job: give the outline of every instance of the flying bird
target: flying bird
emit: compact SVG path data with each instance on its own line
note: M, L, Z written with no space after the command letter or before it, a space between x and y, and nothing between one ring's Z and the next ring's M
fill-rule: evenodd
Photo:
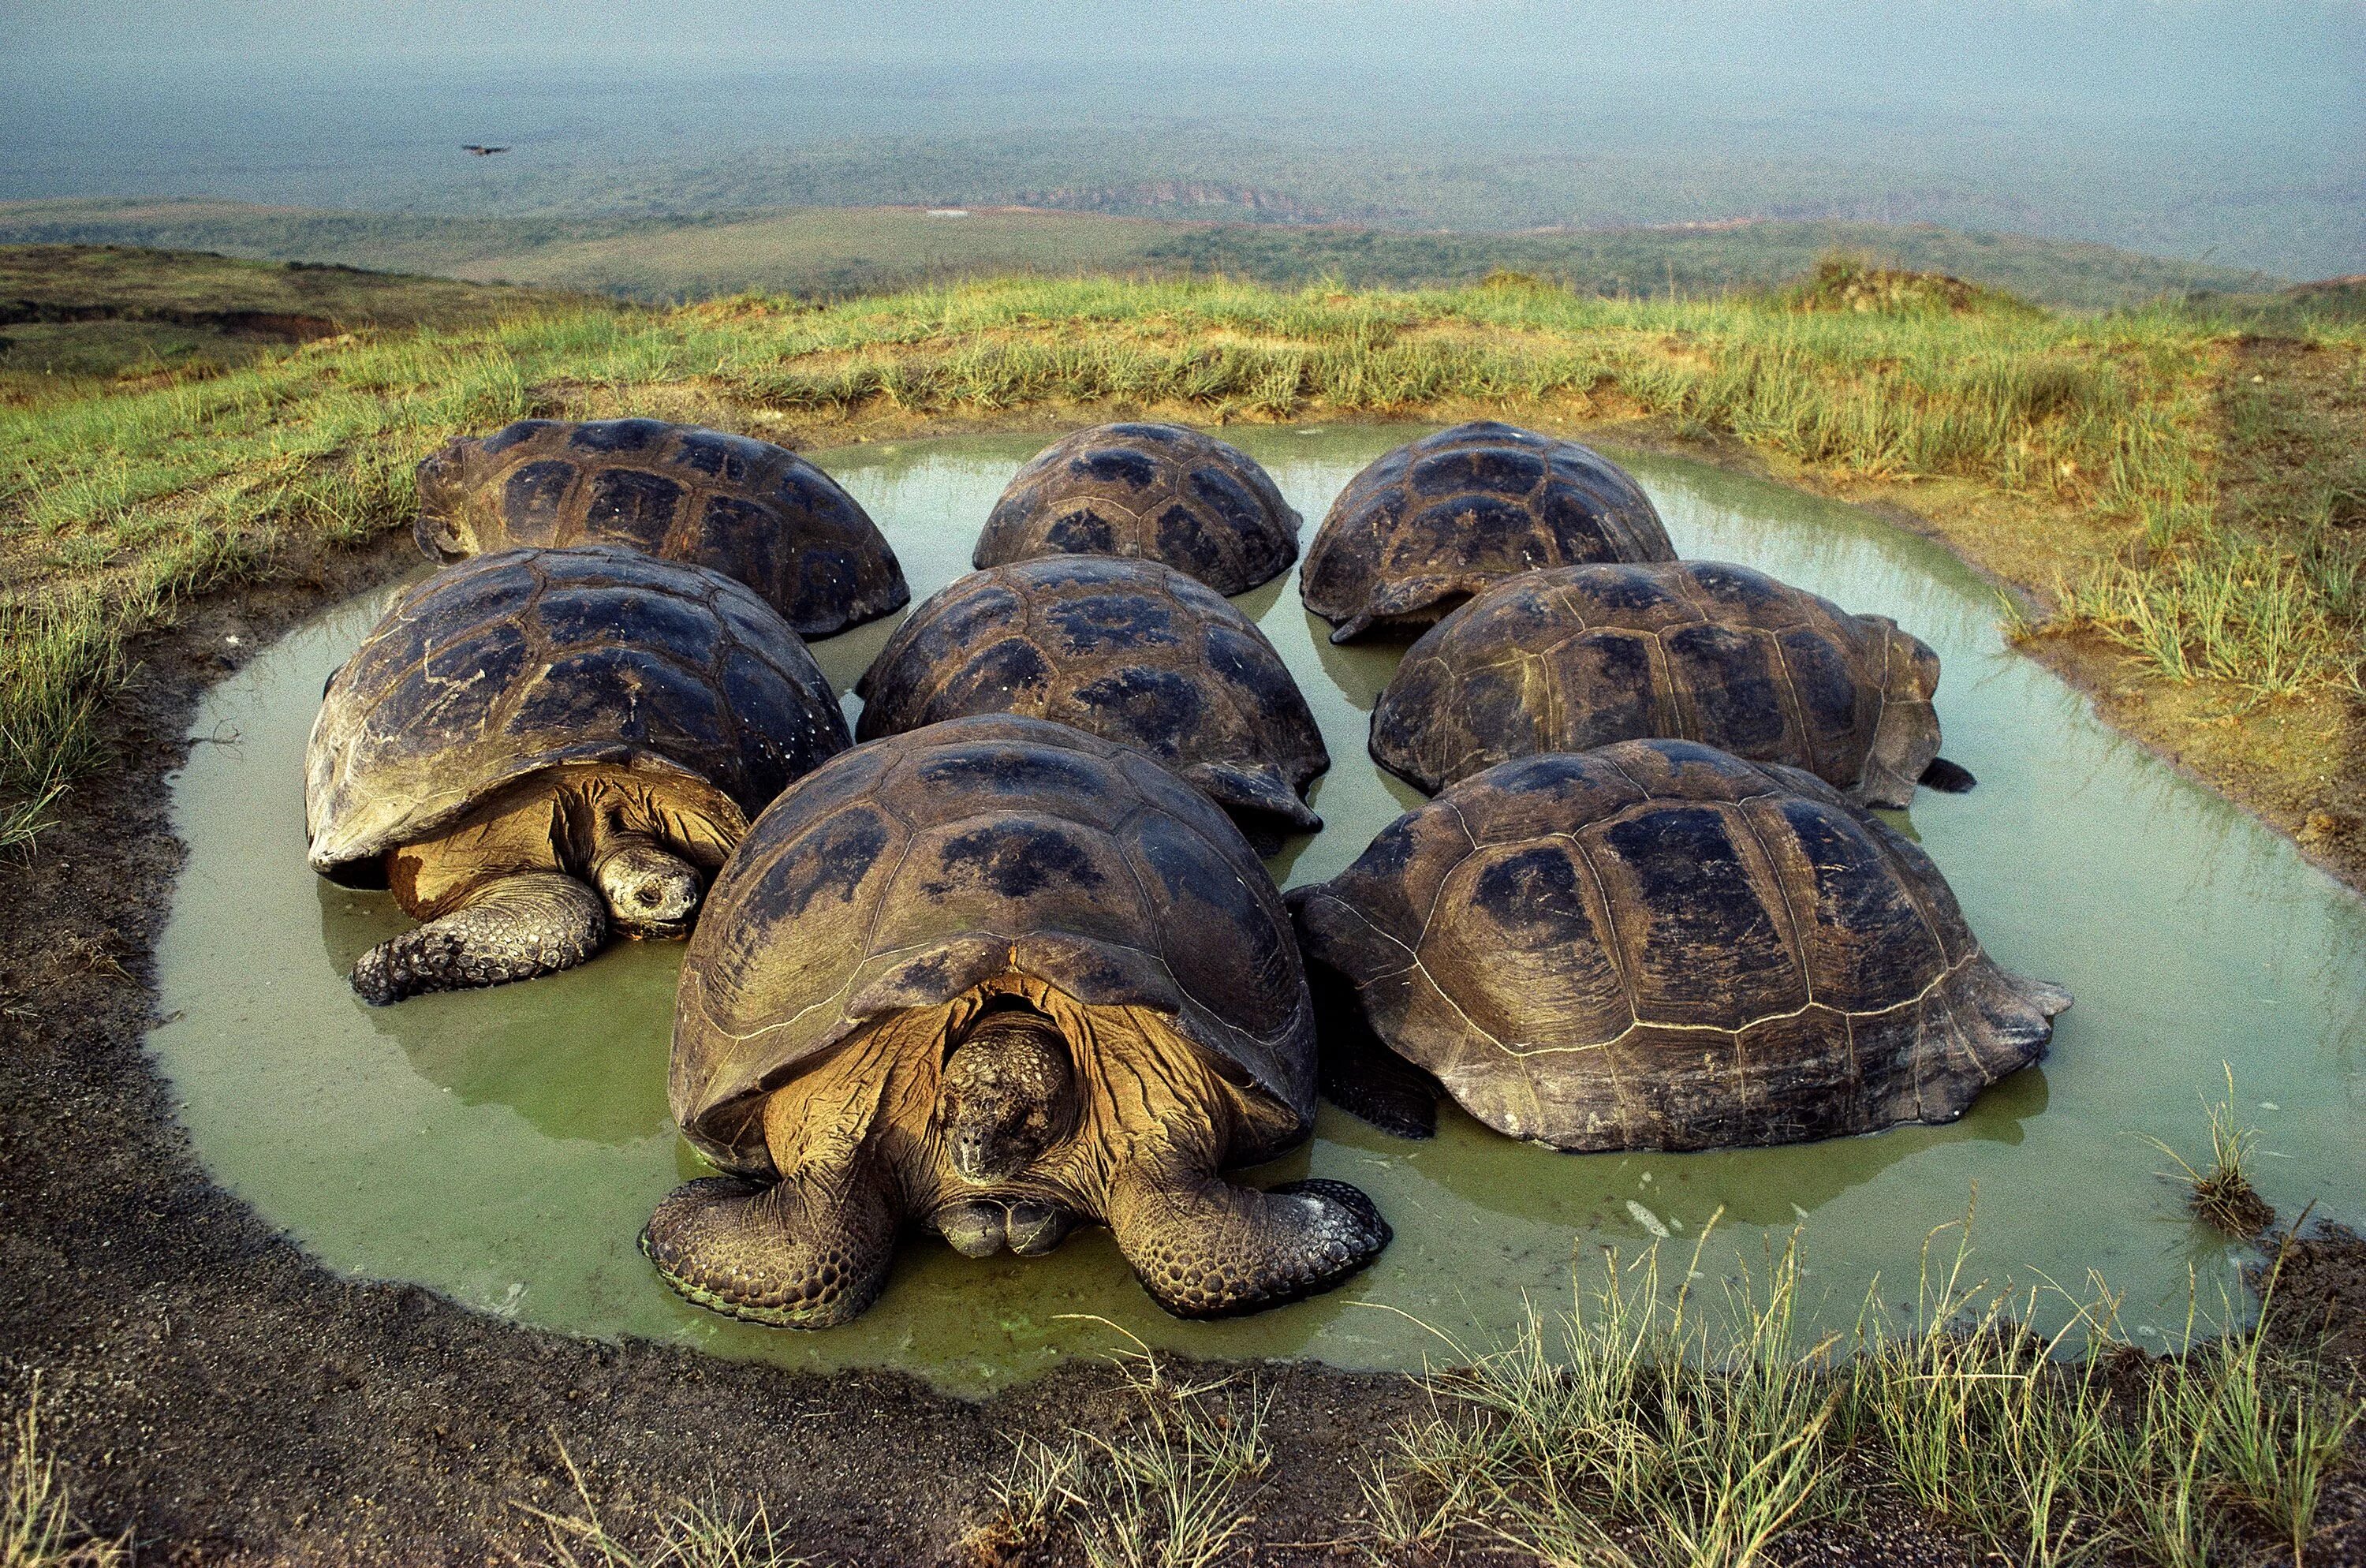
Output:
M495 146L478 144L465 144L462 150L473 155L483 157L510 151L507 146Z

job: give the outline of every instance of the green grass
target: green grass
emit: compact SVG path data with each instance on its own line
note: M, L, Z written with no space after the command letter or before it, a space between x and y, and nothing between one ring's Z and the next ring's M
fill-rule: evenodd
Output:
M1756 1278L1744 1269L1715 1304L1696 1299L1706 1236L1670 1291L1655 1247L1636 1260L1607 1254L1569 1312L1532 1314L1510 1338L1427 1379L1428 1410L1400 1427L1368 1487L1380 1547L1391 1553L1500 1543L1545 1562L1598 1568L1736 1568L1761 1562L1786 1533L1821 1520L1845 1530L1876 1503L1899 1504L1977 1543L1982 1560L2037 1566L2134 1560L2180 1568L2222 1560L2236 1542L2279 1541L2304 1565L2315 1514L2360 1406L2312 1364L2276 1357L2264 1318L2255 1328L2203 1338L2191 1325L2174 1356L2129 1360L2105 1289L2056 1303L2067 1327L2048 1338L2030 1327L2045 1290L2019 1294L1968 1279L1968 1220L1951 1259L1925 1249L1917 1312L1901 1323L1869 1304L1853 1334L1808 1338L1800 1330L1798 1237Z
M549 1568L807 1568L811 1559L788 1553L762 1500L743 1506L727 1503L717 1494L700 1501L682 1501L660 1511L655 1519L654 1544L644 1550L634 1550L605 1520L584 1474L562 1443L558 1453L572 1486L576 1506L572 1512L558 1513L526 1505L516 1506L538 1529L542 1539L535 1560Z
M169 620L187 597L409 524L414 464L450 434L534 413L655 412L768 434L844 418L1093 417L1146 408L1201 421L1499 413L1515 419L1650 418L1680 435L1740 439L1776 460L1844 481L1952 482L2128 547L2116 553L2060 556L2071 615L2124 639L2178 679L2211 675L2270 694L2357 682L2360 641L2351 490L2327 489L2319 548L2220 507L2221 375L2234 347L2172 308L2068 319L1977 291L1944 308L1794 309L1782 297L1607 300L1515 278L1464 288L1380 291L1081 278L1011 280L826 303L748 296L662 311L618 311L570 304L469 325L360 334L275 352L246 367L0 412L0 602L14 631L0 656L0 789L21 837L26 808L91 761L88 718L108 693L122 637ZM2325 344L2358 374L2355 333Z
M0 1470L5 1470L5 1493L0 1493L0 1568L119 1568L132 1560L125 1543L94 1535L77 1519L70 1491L44 1447L40 1417L40 1391L37 1378L22 1409L15 1415L0 1448Z
M2225 681L2258 700L2293 695L2323 686L2366 697L2366 445L2360 441L2358 420L2366 411L2366 356L2359 353L2359 325L2316 322L2291 347L2235 339L2225 349L2226 371L2184 419L2211 432L2211 471L2169 489L2120 555L2066 582L2062 597L2069 624L2091 626L2130 649L2171 681Z
M1230 1554L1247 1524L1257 1483L1274 1457L1264 1435L1272 1395L1233 1375L1180 1381L1138 1342L1114 1358L1137 1404L1131 1421L1113 1434L1073 1428L1055 1440L1022 1438L995 1491L993 1507L968 1532L963 1545L980 1560L1000 1562L1058 1543L1071 1543L1090 1568L1205 1568Z
M2153 1137L2147 1141L2174 1162L2188 1191L2189 1207L2198 1219L2230 1235L2242 1238L2255 1237L2274 1223L2274 1211L2257 1192L2248 1177L2249 1160L2258 1145L2259 1132L2242 1120L2236 1108L2234 1077L2229 1063L2225 1066L2226 1093L2218 1102L2204 1104L2211 1150L2203 1165L2196 1167L2164 1141Z

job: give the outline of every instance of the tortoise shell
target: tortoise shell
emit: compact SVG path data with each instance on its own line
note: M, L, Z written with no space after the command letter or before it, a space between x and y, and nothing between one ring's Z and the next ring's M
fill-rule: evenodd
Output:
M1321 996L1352 996L1363 1027L1439 1081L1472 1114L1503 1133L1568 1150L1690 1149L1775 1144L1960 1117L1981 1088L2042 1055L2067 993L2000 970L1971 934L1943 876L1917 846L1810 774L1678 740L1652 739L1515 760L1465 779L1398 819L1333 882L1293 892L1292 906Z
M1749 760L1798 766L1876 806L1910 805L1918 777L1940 750L1940 726L1932 700L1941 670L1936 653L1886 617L1851 615L1827 600L1744 567L1713 562L1589 565L1527 573L1500 581L1456 609L1412 646L1372 712L1369 750L1381 764L1429 792L1515 756L1580 750L1622 739L1663 737L1699 740Z
M712 800L717 791L745 823L789 783L851 743L836 697L797 635L749 589L714 571L613 546L506 551L459 564L402 592L328 685L307 747L307 829L313 868L349 885L373 885L386 851L432 836L506 789L548 771L597 764L628 769Z
M1189 574L1225 595L1240 593L1281 575L1297 558L1300 518L1262 468L1239 448L1184 426L1124 422L1078 431L1055 442L1021 468L999 498L978 541L972 564L981 569L1053 555L1110 556L1154 560Z
M1504 576L1533 570L1598 562L1673 560L1675 554L1650 499L1626 472L1587 446L1493 422L1476 422L1440 431L1387 453L1356 475L1335 501L1309 549L1301 580L1304 604L1336 626L1331 640L1344 643L1378 623L1422 624Z
M1141 752L1043 720L998 716L961 719L859 746L819 768L762 814L711 889L682 968L670 1069L670 1107L687 1136L725 1168L760 1176L771 1169L760 1126L761 1100L867 1024L913 1008L947 1006L979 986L1020 976L1045 983L1087 1007L1143 1009L1163 1020L1241 1094L1245 1115L1234 1155L1261 1159L1304 1136L1313 1114L1314 1029L1298 949L1279 894L1225 814Z
M416 540L429 558L446 563L513 547L608 544L633 546L662 558L692 561L751 585L802 637L824 637L887 614L907 603L909 592L895 553L861 506L822 469L783 448L752 438L644 418L575 423L529 418L480 438L456 437L419 466Z
M1072 556L1049 558L986 570L958 581L928 600L897 630L855 688L865 703L856 734L865 740L967 715L1008 712L1052 720L1145 750L1234 814L1254 840L1319 829L1322 821L1301 799L1306 785L1330 763L1311 710L1277 651L1253 622L1200 581L1155 562Z

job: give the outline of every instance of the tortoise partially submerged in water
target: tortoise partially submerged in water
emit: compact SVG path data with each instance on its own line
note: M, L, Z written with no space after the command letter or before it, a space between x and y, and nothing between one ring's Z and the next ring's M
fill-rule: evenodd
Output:
M456 566L403 592L327 686L308 743L306 813L310 864L344 886L387 888L421 927L375 946L353 968L352 985L369 1002L533 977L582 963L614 929L634 936L679 936L688 928L704 886L756 815L785 785L850 743L836 697L796 635L750 590L715 572L618 547L501 552Z
M864 740L976 713L1010 713L1049 719L1145 750L1231 812L1259 851L1271 853L1288 833L1316 831L1322 824L1301 795L1330 761L1311 710L1279 654L1256 625L1206 585L1155 562L1064 555L991 569L959 580L924 603L903 623L856 686L864 702L856 734Z
M420 464L415 537L428 558L446 563L515 547L605 544L632 546L663 558L694 562L750 585L803 637L820 637L887 614L907 603L910 594L895 553L859 503L817 467L782 447L752 438L649 419L571 422L528 418L480 438L456 437Z
M1435 620L1461 600L1515 572L1594 562L1673 560L1675 555L1651 502L1629 476L1591 448L1489 420L1450 427L1388 452L1355 476L1335 500L1308 550L1300 583L1306 606L1335 624L1332 641L1345 642L1379 625L1416 626Z
M1429 792L1506 760L1548 751L1580 751L1616 740L1658 737L1699 740L1751 761L1797 765L1873 806L1907 807L1920 779L1951 790L1970 787L1971 774L1938 759L1942 732L1932 699L1941 674L1938 655L1886 616L1852 615L1829 601L1740 565L1690 561L1569 567L1508 577L1459 607L1414 642L1372 711L1369 749L1380 764Z
M1297 557L1300 518L1262 468L1235 446L1184 426L1137 422L1100 425L1074 433L1053 443L1020 469L997 502L976 546L973 564L981 569L1053 555L1111 556L1155 561L1189 574L1225 596L1245 592L1285 572Z
M1268 1158L1306 1137L1313 1116L1314 1028L1297 947L1279 896L1239 833L1216 807L1140 752L1041 720L993 716L958 720L860 746L821 768L764 813L716 883L683 966L671 1058L670 1103L686 1138L732 1176L692 1181L659 1206L642 1247L675 1290L715 1311L767 1324L817 1328L853 1318L876 1297L903 1225L934 1229L967 1255L1047 1252L1080 1220L1104 1222L1153 1299L1179 1316L1247 1313L1335 1285L1381 1249L1389 1229L1358 1190L1316 1179L1259 1191L1227 1182L1220 1170Z
M1642 740L1512 761L1464 780L1393 824L1339 877L1290 896L1324 1018L1324 1088L1345 1106L1392 1131L1425 1136L1440 1088L1497 1131L1566 1150L1699 1149L1784 1143L1960 1117L1982 1088L2041 1056L2068 993L1999 968L1971 934L1943 876L1920 848L1813 776L1684 741Z

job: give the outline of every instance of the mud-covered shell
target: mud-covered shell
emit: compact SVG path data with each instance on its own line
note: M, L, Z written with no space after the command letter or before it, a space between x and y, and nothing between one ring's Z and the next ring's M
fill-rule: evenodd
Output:
M1941 743L1933 697L1940 673L1937 655L1887 617L1852 615L1829 601L1740 565L1695 561L1571 567L1504 579L1452 612L1413 645L1372 711L1369 750L1381 764L1429 792L1512 758L1654 737L1699 740L1751 761L1796 765L1874 805L1905 807Z
M1300 518L1259 464L1234 446L1184 426L1122 422L1078 431L1055 442L1021 468L999 498L978 541L972 564L981 569L1053 555L1108 556L1156 561L1190 575L1222 594L1238 594L1282 574L1297 558Z
M1440 431L1387 453L1357 474L1336 498L1309 548L1300 581L1306 606L1335 623L1334 642L1345 641L1380 623L1420 625L1505 576L1527 570L1607 561L1666 561L1676 557L1650 498L1623 469L1586 446L1494 422L1475 422Z
M457 437L420 464L415 537L429 558L446 563L515 547L619 544L717 570L754 588L803 637L822 637L887 614L907 603L909 592L895 553L860 504L820 468L785 449L760 440L647 418L577 423L529 418L479 438Z
M1460 782L1386 829L1345 873L1290 899L1318 989L1400 1055L1428 1071L1474 1116L1506 1134L1571 1150L1707 1148L1775 1144L1960 1117L1982 1088L2041 1056L2067 993L2002 971L1979 947L1940 872L1917 846L1813 776L1684 741L1643 740L1510 761Z
M1259 1159L1302 1136L1313 1115L1314 1031L1299 952L1279 894L1224 813L1142 753L1043 720L990 716L959 720L858 746L814 773L760 818L709 893L682 967L671 1060L670 1106L686 1136L726 1168L759 1174L769 1168L760 1118L762 1095L818 1063L863 1024L912 1009L947 1005L982 985L1014 976L1044 982L1087 1008L1139 1008L1162 1017L1260 1110L1231 1158Z
M597 765L621 767L679 784L710 805L716 792L749 820L788 784L851 743L838 702L808 651L783 619L744 585L701 567L660 560L628 547L581 547L490 554L446 570L403 592L327 686L307 748L307 832L313 868L344 882L373 883L385 851L425 839L503 791L552 770Z
M1330 763L1313 714L1279 655L1254 623L1203 583L1155 562L1064 555L990 569L959 580L924 603L899 628L856 686L865 702L856 733L865 740L977 713L1009 713L1052 720L1147 751L1234 814L1254 839L1319 829L1322 821L1302 801L1302 791Z

